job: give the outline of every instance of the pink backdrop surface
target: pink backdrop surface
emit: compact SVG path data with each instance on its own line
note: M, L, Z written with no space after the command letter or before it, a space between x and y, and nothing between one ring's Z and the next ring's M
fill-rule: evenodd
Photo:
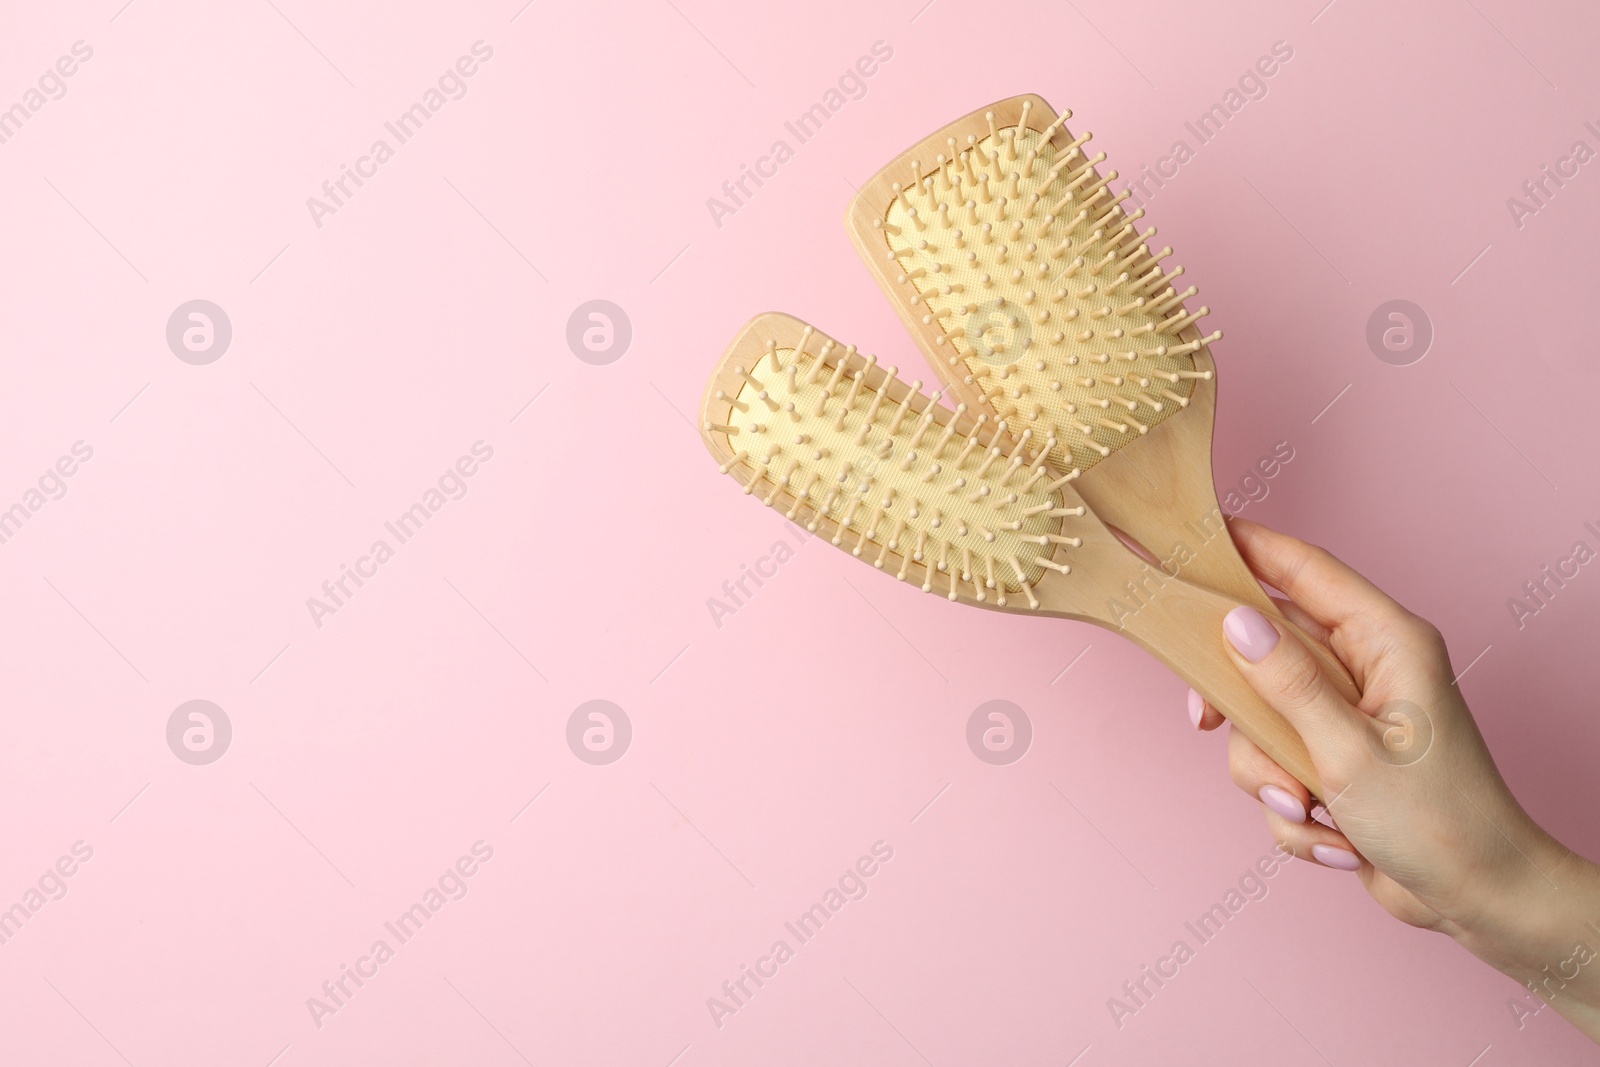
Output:
M1081 1064L1554 1064L1595 1062L1586 1041L1445 939L1396 925L1342 872L1291 865L1202 945L1186 927L1234 888L1271 845L1258 812L1226 779L1223 740L1189 728L1182 683L1130 644L1095 628L956 609L795 534L715 472L691 422L709 368L753 313L784 309L925 379L926 367L849 244L841 220L853 189L914 140L975 107L1025 91L1072 110L1125 176L1192 149L1147 207L1223 329L1216 477L1252 517L1327 545L1445 630L1463 686L1510 782L1534 815L1575 848L1600 856L1594 808L1600 576L1586 567L1534 615L1515 618L1507 601L1600 528L1593 251L1600 240L1600 169L1572 157L1576 141L1600 150L1599 14L1587 4L1471 0L1170 3L719 3L714 0L420 4L97 0L0 12L0 170L4 226L0 443L0 596L6 606L0 870L1 1061L8 1064ZM991 766L965 740L973 709L994 699L1021 707L1033 733L1021 760ZM1411 300L1432 325L1431 347L1382 361L1367 344L1368 317L1389 300ZM1290 53L1204 145L1187 129L1275 47ZM632 338L583 360L568 342L569 318L597 298ZM1107 1005L1182 939L1195 954L1130 1016ZM783 138L794 154L731 213L707 203ZM605 763L568 733L575 709L595 699L618 707ZM845 904L804 943L786 927L845 878ZM804 145L784 126L836 88L842 105ZM772 576L726 613L723 586L758 564ZM1522 190L1547 165L1570 175L1538 202ZM212 333L181 340L192 300L205 300ZM1246 479L1281 442L1294 456L1269 480ZM402 141L387 127L420 101L428 118ZM723 991L748 965L771 975L734 1000ZM420 502L428 519L402 540L386 527ZM878 48L871 78L839 80Z

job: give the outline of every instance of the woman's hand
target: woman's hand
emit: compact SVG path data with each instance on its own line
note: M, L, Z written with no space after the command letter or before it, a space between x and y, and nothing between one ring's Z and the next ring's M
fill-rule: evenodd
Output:
M1311 636L1324 642L1344 661L1363 695L1358 707L1348 704L1326 680L1308 649L1249 607L1236 608L1225 620L1224 635L1237 667L1255 690L1300 732L1326 790L1332 826L1309 817L1311 800L1305 788L1238 731L1229 731L1229 765L1234 782L1260 802L1272 836L1294 857L1356 873L1374 899L1405 923L1447 933L1490 964L1531 986L1594 1038L1600 1033L1600 961L1573 964L1574 946L1583 942L1600 952L1600 876L1594 866L1563 847L1526 815L1501 777L1457 687L1444 641L1435 626L1412 614L1328 552L1239 518L1230 527L1245 561L1262 581L1288 595L1284 614ZM1213 730L1225 720L1191 690L1189 711L1198 729Z

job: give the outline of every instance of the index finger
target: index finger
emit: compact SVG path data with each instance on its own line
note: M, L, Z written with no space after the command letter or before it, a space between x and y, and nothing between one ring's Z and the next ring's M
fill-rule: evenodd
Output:
M1354 670L1364 671L1369 664L1351 661L1360 657L1358 636L1368 627L1386 629L1404 625L1411 615L1405 608L1348 565L1323 549L1246 519L1233 518L1228 526L1245 562L1260 579L1283 593L1297 606L1327 630L1340 655Z

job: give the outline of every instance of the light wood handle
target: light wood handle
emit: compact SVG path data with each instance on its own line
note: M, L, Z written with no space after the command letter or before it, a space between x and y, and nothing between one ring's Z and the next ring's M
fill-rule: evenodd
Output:
M1122 632L1167 664L1263 751L1298 780L1320 801L1325 801L1322 784L1302 739L1287 720L1268 705L1249 685L1224 649L1223 617L1240 603L1219 593L1179 581L1170 582L1137 612L1122 618ZM1310 642L1292 626L1284 627L1293 637Z

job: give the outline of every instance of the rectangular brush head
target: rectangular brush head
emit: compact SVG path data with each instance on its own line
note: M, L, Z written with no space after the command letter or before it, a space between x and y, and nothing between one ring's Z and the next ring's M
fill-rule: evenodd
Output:
M1138 232L1142 209L1127 214L1110 187L1118 172L1097 170L1105 155L1088 153L1089 134L1074 136L1047 102L1031 94L1005 100L950 124L903 153L863 187L847 213L847 228L871 271L953 394L971 407L1056 440L1050 459L1059 468L1090 470L1198 399L1205 401L1204 443L1209 446L1212 365L1206 344L1193 323L1210 309L1189 314L1182 305L1195 291L1174 286L1183 269L1165 270L1160 263L1173 250L1151 247L1154 229Z

